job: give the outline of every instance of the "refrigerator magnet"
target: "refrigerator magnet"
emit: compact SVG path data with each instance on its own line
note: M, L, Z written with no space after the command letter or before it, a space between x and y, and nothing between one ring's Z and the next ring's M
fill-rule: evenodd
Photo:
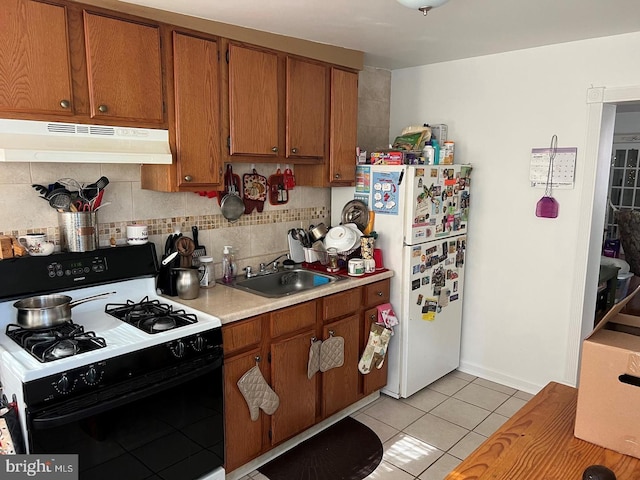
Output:
M412 290L416 290L420 288L420 281L419 279L417 280L413 280L411 286Z
M423 295L421 294L419 294L417 298L417 305L421 305L423 300Z
M426 277L422 277L422 285L426 285L430 283L430 277L428 276L424 276Z
M459 296L458 294L454 294L456 295L451 295L450 297L450 301L454 301L458 300Z

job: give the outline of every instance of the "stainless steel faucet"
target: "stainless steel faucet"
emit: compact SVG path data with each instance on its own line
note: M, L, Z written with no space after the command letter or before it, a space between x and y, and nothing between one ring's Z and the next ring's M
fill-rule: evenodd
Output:
M259 264L259 271L254 274L252 267L248 266L244 269L246 273L246 278L249 278L261 275L266 275L278 271L279 262L278 261L285 256L288 260L290 257L289 253L285 253L268 262Z

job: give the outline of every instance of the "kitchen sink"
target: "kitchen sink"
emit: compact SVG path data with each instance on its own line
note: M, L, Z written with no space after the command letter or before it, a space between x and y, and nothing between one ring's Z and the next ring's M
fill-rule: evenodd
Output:
M283 270L268 274L256 276L249 278L238 280L228 286L266 297L273 298L286 296L306 291L344 279L344 277L298 268L291 270Z

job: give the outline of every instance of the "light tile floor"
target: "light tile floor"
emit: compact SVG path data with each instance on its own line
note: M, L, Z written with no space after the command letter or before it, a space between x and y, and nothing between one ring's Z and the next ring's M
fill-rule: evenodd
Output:
M368 426L379 436L384 448L383 461L367 479L374 480L441 480L529 400L533 395L458 371L454 371L408 398L399 400L383 395L379 399L353 414L354 418ZM255 471L240 480L269 480L263 474Z

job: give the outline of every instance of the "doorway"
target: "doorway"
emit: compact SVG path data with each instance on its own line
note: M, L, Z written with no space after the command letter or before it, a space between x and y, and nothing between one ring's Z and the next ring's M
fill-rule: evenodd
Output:
M585 207L580 209L580 217L578 237L582 243L577 250L571 305L567 353L566 378L573 379L577 385L580 361L581 343L591 330L593 325L599 270L608 193L610 164L617 106L640 101L640 85L628 87L600 87L587 89L588 114L587 119L587 136L585 149L582 203Z

